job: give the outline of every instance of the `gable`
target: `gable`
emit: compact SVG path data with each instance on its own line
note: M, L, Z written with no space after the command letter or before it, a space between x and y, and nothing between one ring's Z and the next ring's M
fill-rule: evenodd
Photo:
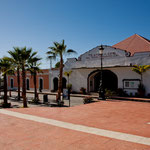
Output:
M109 58L107 59L111 58L124 57L129 55L130 54L125 51L120 49L114 48L110 46L103 45L104 50L103 53L103 58ZM97 47L90 50L83 54L79 56L78 60L83 60L81 61L88 60L96 60L100 59L99 46L97 46Z

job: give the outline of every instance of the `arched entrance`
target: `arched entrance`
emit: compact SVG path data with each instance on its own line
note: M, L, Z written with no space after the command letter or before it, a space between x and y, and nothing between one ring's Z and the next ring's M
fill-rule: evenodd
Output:
M10 81L11 88L14 88L14 79L12 77Z
M66 78L63 77L62 82L62 87L63 89L66 88L66 82L67 82Z
M43 79L41 77L39 80L39 89L42 90L43 90Z
M28 77L26 80L26 89L29 90L30 90L30 83Z
M54 89L52 90L57 91L58 89L58 78L55 77L53 80L53 83Z
M58 78L56 77L53 79L54 91L57 91L58 89ZM62 92L65 87L66 89L66 85L67 81L63 76L62 81Z
M103 81L103 85L104 89L113 90L111 91L116 91L118 87L118 79L116 74L109 70L104 70L102 71ZM88 92L98 92L100 80L100 74L101 74L100 70L96 70L96 71L91 72L88 77Z

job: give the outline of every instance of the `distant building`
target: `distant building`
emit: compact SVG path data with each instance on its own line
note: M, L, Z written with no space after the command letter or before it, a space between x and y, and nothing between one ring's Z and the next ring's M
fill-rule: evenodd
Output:
M44 69L43 68L42 73L38 73L37 76L36 80L37 82L37 89L45 90L49 90L49 69ZM14 77L14 75L9 75L8 78L8 88L11 89L16 89L18 88L17 79L17 75L16 73ZM34 89L33 76L31 76L30 72L27 72L26 77L26 89L28 90L32 90ZM21 72L20 73L21 86L22 88L22 83Z

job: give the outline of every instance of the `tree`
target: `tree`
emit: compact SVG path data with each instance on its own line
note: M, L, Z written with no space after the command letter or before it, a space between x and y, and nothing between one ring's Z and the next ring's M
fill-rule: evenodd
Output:
M11 57L10 60L15 67L17 71L17 77L18 91L18 100L20 100L20 75L21 63L20 65L21 61L21 57L20 59L21 51L18 47L13 47L13 50L12 51L8 51L8 53L9 53Z
M31 62L35 62L39 60L38 59L40 58L36 57L37 52L32 52L32 48L26 49L28 48L24 47L20 49L21 52L20 56L21 62L20 62L22 73L22 91L23 103L23 107L27 107L26 92L26 71L29 66L30 61Z
M9 74L13 73L12 65L10 59L7 57L2 57L4 58L0 59L0 66L2 73L3 71L4 81L4 107L10 107L8 106L7 95L7 74Z
M60 68L60 62L58 62L55 64L55 68Z
M150 70L150 65L134 65L132 69L132 71L136 72L137 73L141 76L141 84L143 84L143 73L147 71L149 68Z
M67 76L68 80L68 86L69 84L69 78L72 72L72 70L64 72L64 75Z
M62 84L63 68L64 64L63 66L63 58L64 54L67 54L76 53L74 50L70 49L66 49L67 47L64 42L65 42L64 40L60 43L56 42L52 43L55 44L51 47L49 47L50 51L47 52L47 54L53 56L54 58L59 57L60 59L59 78L58 88L58 92L57 101L61 101Z
M34 90L34 102L36 102L36 104L39 100L37 90L37 85L36 82L37 84L36 76L37 78L37 73L42 72L40 68L39 69L40 63L37 62L42 58L39 58L38 61L29 62L29 67L28 72L29 70L32 76L33 76Z
M50 69L52 69L52 60L56 58L55 57L54 55L50 55L46 57L48 58L47 59L51 60L50 61Z

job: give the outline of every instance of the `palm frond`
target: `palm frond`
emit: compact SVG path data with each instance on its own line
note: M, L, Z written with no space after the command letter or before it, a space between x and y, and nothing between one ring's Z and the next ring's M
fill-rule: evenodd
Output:
M132 69L132 71L133 71L141 75L149 69L150 69L150 65L140 65L142 66L138 65L134 65Z
M64 72L65 77L66 76L70 76L72 72L72 70Z
M71 53L76 54L78 53L74 50L70 49L69 49L67 51L68 54L73 54Z

